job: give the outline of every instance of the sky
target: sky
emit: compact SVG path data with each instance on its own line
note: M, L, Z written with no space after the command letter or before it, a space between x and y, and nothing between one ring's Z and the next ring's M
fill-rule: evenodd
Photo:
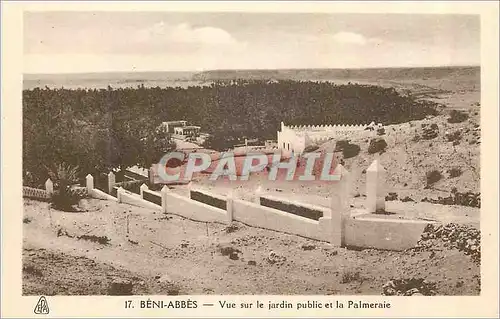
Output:
M23 29L24 43L24 73L70 73L156 71L198 71L218 69L266 69L403 67L469 65L480 65L480 16L467 15L342 14L294 13L199 13L145 12L75 12L25 12Z

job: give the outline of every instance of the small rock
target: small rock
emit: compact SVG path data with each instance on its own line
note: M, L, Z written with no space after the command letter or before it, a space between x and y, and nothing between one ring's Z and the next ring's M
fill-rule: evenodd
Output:
M313 250L317 247L314 245L308 244L304 244L300 247L304 250Z
M391 280L389 281L385 284L384 284L383 288L395 288L395 285L393 281Z
M229 256L230 259L233 260L238 260L239 258L237 253L231 253Z
M334 256L338 255L338 251L334 250L335 251L331 251L326 254L329 256Z
M413 288L409 290L404 294L408 296L409 296L419 293L419 290L417 288Z
M165 275L159 276L159 275L154 278L156 278L158 283L165 284L169 284L173 283L173 281L167 274L163 274Z
M398 294L396 293L398 292L394 289L392 288L388 288L384 291L384 295L391 296Z

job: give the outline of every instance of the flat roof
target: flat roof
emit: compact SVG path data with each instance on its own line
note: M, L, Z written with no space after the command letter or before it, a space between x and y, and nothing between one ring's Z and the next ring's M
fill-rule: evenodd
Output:
M174 128L176 129L183 129L181 130L188 129L195 129L195 128L199 129L202 127L198 126L185 126L181 127Z
M174 121L165 121L161 123L172 124L183 122L184 122L184 123L188 121L185 120L178 120Z

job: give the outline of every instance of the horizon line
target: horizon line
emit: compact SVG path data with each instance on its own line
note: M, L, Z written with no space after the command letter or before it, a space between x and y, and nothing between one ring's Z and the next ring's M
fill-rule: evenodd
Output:
M340 67L310 68L305 67L301 68L300 67L294 68L246 68L218 69L196 70L147 70L139 71L135 70L127 71L104 71L82 72L70 72L48 73L28 73L22 72L23 76L28 75L72 75L95 74L113 73L117 74L122 73L192 73L215 72L246 71L287 71L310 70L365 70L388 69L414 69L437 68L468 68L475 67L473 68L481 67L481 64L470 64L469 65L461 64L459 65L439 65L417 66L385 66L363 67L348 67L344 68Z

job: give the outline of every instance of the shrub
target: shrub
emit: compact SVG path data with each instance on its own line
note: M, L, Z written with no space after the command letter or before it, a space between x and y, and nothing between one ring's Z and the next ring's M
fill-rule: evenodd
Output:
M407 196L402 199L400 200L403 202L414 202L416 201L412 198L408 196Z
M362 277L360 272L356 270L355 270L347 269L349 270L345 270L342 274L340 283L343 284L344 284L357 281L362 281Z
M53 207L65 211L74 211L73 205L79 204L80 196L76 193L71 191L71 185L77 181L79 168L70 166L70 165L61 164L57 166L56 172L52 172L55 180L56 190L52 196L51 199Z
M349 140L340 140L336 142L335 151L336 152L338 152L343 151L344 147L348 145L349 145Z
M423 128L422 138L426 140L428 140L433 139L437 137L439 132L439 127L435 123L431 125Z
M28 274L30 274L38 277L42 277L43 276L43 272L35 267L36 266L30 265L24 265L22 271Z
M457 130L458 131L456 131L452 133L446 134L447 141L450 142L460 141L462 137L461 134L461 132Z
M89 241L101 244L102 245L109 245L110 240L111 241L107 236L103 236L89 235L84 234L84 235L79 236L76 238Z
M232 136L228 136L226 132L218 132L215 134L210 135L205 141L204 141L202 145L204 148L211 149L219 151L224 151L233 147L238 142L236 138Z
M381 138L371 139L368 149L368 153L371 154L373 154L379 152L383 152L387 146L387 144L385 140Z
M439 181L442 177L442 175L440 171L438 170L434 170L427 172L426 176L427 186L430 186Z
M344 159L350 158L354 157L358 155L360 151L360 147L358 145L354 144L348 144L342 149Z
M450 178L454 178L459 176L463 173L462 172L460 168L453 168L449 170L448 171Z
M397 193L394 192L390 192L385 198L386 201L393 201L398 199L398 197Z
M450 116L447 121L449 122L447 123L459 123L463 122L469 118L468 114L460 111L455 110L451 110L449 114Z
M240 228L235 224L231 224L229 225L224 229L226 232L227 233L232 233L238 230Z
M61 189L57 191L52 195L51 200L53 208L64 211L75 211L75 208L73 206L78 204L80 199L78 196L70 192L69 191L69 186L65 189Z
M310 145L306 147L305 146L304 153L306 153L313 152L319 149L319 146L317 145Z

